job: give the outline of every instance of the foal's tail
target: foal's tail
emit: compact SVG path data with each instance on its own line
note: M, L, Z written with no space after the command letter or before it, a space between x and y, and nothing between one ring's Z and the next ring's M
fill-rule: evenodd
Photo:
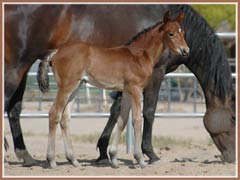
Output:
M48 78L49 66L51 65L51 61L52 57L56 54L58 50L52 50L46 55L48 56L45 56L43 60L42 59L39 65L37 75L37 79L40 91L43 93L46 93L49 89L49 76Z

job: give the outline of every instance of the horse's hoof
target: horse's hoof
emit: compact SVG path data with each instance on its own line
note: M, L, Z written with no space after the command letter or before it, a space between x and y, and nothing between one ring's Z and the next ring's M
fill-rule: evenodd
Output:
M9 163L8 162L4 157L4 165L8 165Z
M109 159L100 159L102 160L96 160L96 162L95 160L96 164L109 164Z
M148 164L154 164L152 165L157 164L161 161L160 160L159 157L158 159L150 159L148 162Z
M106 155L100 155L96 161L94 161L98 164L102 164L103 161L105 164L106 159L108 162L108 156Z
M24 161L22 165L24 167L29 167L37 165L37 161L35 159L31 158L29 159L24 159Z

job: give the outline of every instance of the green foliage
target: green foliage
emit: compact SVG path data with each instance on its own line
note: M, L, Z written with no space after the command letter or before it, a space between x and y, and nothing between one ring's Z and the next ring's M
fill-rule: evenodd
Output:
M212 5L204 4L195 4L191 6L198 12L208 21L209 25L215 29L216 30L222 22L226 20L230 25L231 30L234 31L235 31L235 24L236 8L235 10L236 5L232 4L216 4Z

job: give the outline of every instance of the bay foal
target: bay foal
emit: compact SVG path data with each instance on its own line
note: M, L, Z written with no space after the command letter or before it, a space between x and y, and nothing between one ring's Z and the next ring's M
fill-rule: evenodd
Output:
M69 128L70 114L70 109L71 103L79 86L83 76L87 76L89 83L98 87L113 90L121 91L129 95L131 100L131 105L133 117L133 124L135 136L134 153L135 158L142 168L146 166L141 151L141 131L142 127L141 108L141 94L148 81L151 76L154 66L158 63L161 56L165 49L169 49L173 52L183 56L188 55L189 49L184 39L184 33L180 26L184 14L180 13L176 19L171 20L168 11L164 16L164 20L145 30L136 36L127 44L122 46L111 48L103 48L91 45L81 42L67 44L56 50L50 55L51 63L52 67L58 87L56 99L49 112L49 134L48 141L47 160L51 168L56 167L55 156L55 140L57 124L60 123L65 146L66 158L75 166L79 165L74 156L73 151ZM117 167L117 148L121 134L127 122L120 117L114 131L112 145L111 143L109 151L111 162L113 167ZM44 80L47 71L43 70L48 66L40 65L40 77Z

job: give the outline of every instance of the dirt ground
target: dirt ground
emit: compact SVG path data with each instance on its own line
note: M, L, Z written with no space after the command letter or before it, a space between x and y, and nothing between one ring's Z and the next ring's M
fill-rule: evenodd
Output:
M73 118L71 124L71 130L73 137L73 141L75 154L80 164L80 167L74 167L67 162L64 155L64 151L63 142L61 136L60 128L58 128L56 146L56 160L58 165L56 169L48 169L45 160L47 148L48 119L22 119L22 128L24 132L25 141L27 148L34 158L38 160L38 165L31 167L22 167L21 162L15 157L8 121L5 119L5 135L10 145L10 149L3 154L7 163L4 163L4 176L155 176L236 176L236 164L222 164L219 158L220 153L212 143L208 134L205 129L201 118L174 119L170 118L156 118L153 131L154 136L168 138L175 140L172 144L154 145L155 151L161 160L154 164L149 165L143 169L138 166L131 153L127 154L125 144L120 144L118 156L119 160L119 168L115 169L111 168L109 162L102 164L95 163L99 153L96 149L96 141L90 142L83 141L81 137L92 135L100 134L105 124L107 119L103 118Z

